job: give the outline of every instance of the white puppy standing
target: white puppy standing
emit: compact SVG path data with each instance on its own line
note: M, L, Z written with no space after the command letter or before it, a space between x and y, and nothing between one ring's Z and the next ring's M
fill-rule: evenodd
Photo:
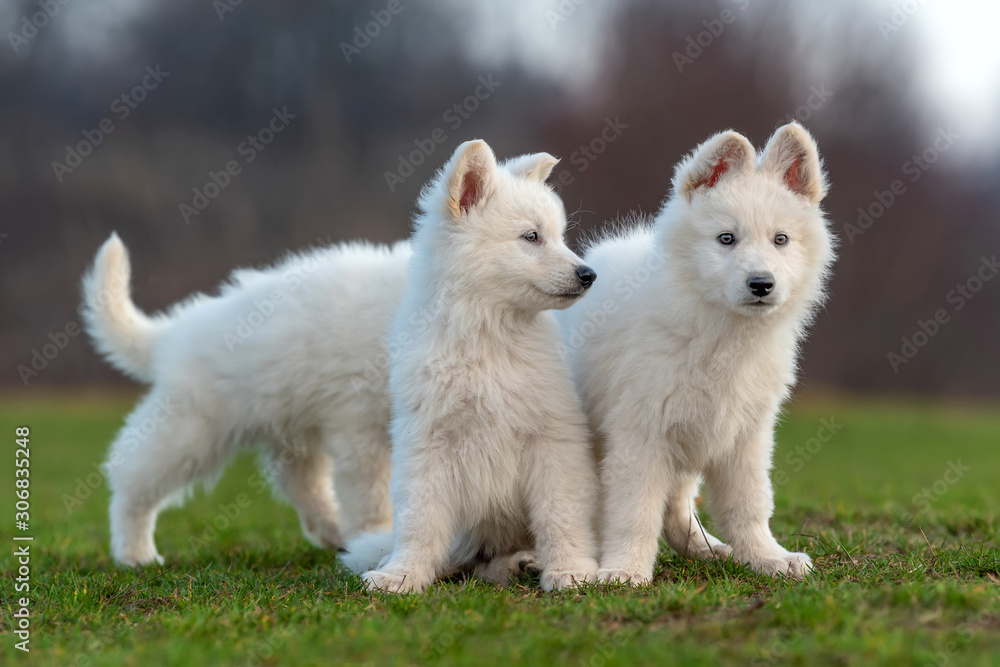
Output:
M105 468L112 495L110 509L112 555L125 566L163 562L154 543L155 522L163 507L183 499L194 483L217 477L237 451L263 445L266 475L297 509L306 538L319 546L337 549L357 533L391 527L389 495L390 451L387 429L389 410L385 369L372 364L383 354L382 337L401 297L411 250L404 242L390 248L361 244L345 244L295 255L266 270L236 270L217 296L195 295L162 314L147 316L130 301L128 253L116 234L97 253L92 271L84 279L84 318L96 348L117 368L152 387L126 421L111 447Z
M585 302L561 315L572 366L592 424L604 440L602 540L600 579L645 584L652 576L660 533L677 552L705 557L732 557L763 573L801 577L812 568L808 555L786 551L773 537L768 524L773 511L773 493L769 478L775 421L795 379L797 348L822 298L835 244L819 205L827 189L814 139L796 122L778 129L759 158L747 139L731 130L712 137L678 165L673 182L674 192L650 228L639 228L599 240L584 256L603 278ZM702 530L694 503L702 477L708 482L711 512L728 545Z
M501 560L512 552L534 548L542 571L541 588L551 590L595 579L597 565L592 524L597 484L583 412L558 345L558 326L548 309L566 308L580 297L594 280L594 273L564 245L565 215L560 199L543 183L557 161L544 153L497 165L491 149L482 141L465 142L422 195L412 243L414 251L403 301L389 334L390 348L399 347L389 363L392 409L394 533L361 538L349 545L343 562L362 574L369 587L391 592L421 591L438 578L483 558Z

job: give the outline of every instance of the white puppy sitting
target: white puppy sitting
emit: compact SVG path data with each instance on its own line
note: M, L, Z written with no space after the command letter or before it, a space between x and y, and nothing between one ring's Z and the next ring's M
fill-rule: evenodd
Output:
M558 327L549 310L565 308L576 301L594 281L594 273L564 244L565 213L560 200L543 182L557 161L544 153L497 166L491 149L481 140L464 143L422 195L412 243L414 251L403 301L390 332L390 392L393 408L392 494L395 532L361 538L349 544L343 562L362 575L370 587L391 592L421 591L438 578L486 558L507 562L507 554L530 548L536 549L543 590L551 590L595 579L597 564L592 524L597 484L584 416L558 344Z
M730 130L710 138L677 166L672 193L651 228L641 227L598 241L584 257L602 277L587 301L561 314L572 366L593 426L603 437L605 451L601 474L604 499L600 579L643 584L651 580L660 532L677 552L705 557L732 557L763 573L801 577L812 568L807 554L788 552L773 538L768 524L774 508L769 476L775 419L795 380L797 348L824 293L824 284L834 257L834 241L819 205L827 189L814 139L795 122L776 131L759 158L747 138ZM708 482L711 513L728 546L701 529L694 503L702 477Z

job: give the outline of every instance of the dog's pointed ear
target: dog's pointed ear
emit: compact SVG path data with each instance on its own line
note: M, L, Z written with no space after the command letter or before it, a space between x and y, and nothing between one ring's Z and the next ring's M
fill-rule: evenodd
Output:
M730 175L751 173L756 163L756 152L748 140L742 135L733 131L727 131L715 135L696 148L692 153L679 163L675 171L673 183L675 191L681 194L689 202L697 190L713 188L721 179Z
M445 179L448 197L447 204L449 210L455 218L460 217L479 204L488 196L494 187L497 175L497 164L494 154L486 142L481 140L472 140L463 143L458 147L445 169Z
M779 175L787 187L795 193L804 197L813 204L819 203L826 195L827 185L816 143L808 131L797 122L793 122L778 129L770 139L765 147L761 161L761 170Z
M510 173L542 184L549 176L554 168L561 160L547 153L543 152L534 154L526 154L506 161L503 166Z

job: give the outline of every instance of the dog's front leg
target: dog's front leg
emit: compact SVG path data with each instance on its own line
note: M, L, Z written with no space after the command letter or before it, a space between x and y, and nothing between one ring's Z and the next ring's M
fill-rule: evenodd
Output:
M640 585L648 584L652 578L667 497L672 481L672 469L667 458L665 444L660 438L628 433L612 434L607 440L607 449L601 472L601 478L604 500L601 529L602 543L599 580Z
M418 465L395 466L393 473L396 477L394 495L395 506L393 551L385 565L361 575L368 588L395 593L422 592L444 570L456 531L462 498L455 488L454 477L449 477L445 466L421 465L418 457L410 457L410 462Z
M584 429L575 429L566 439L538 443L529 449L525 462L525 489L531 529L536 541L536 548L542 567L541 586L546 592L595 581L598 565L596 559L597 546L593 528L598 488L598 480L594 468L588 435Z
M705 473L710 492L710 509L721 533L728 538L733 558L757 571L774 576L781 575L800 579L812 569L811 560L807 554L786 551L774 538L769 527L769 520L774 511L773 492L770 480L769 471L773 446L773 419L760 426L757 432L744 442L737 443L735 451L726 457L712 462Z

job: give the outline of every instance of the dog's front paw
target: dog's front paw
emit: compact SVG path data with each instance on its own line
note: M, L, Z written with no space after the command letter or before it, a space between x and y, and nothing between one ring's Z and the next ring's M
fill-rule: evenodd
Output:
M807 554L798 552L785 552L777 556L750 563L751 567L757 571L775 577L781 576L794 579L802 580L813 568L811 559Z
M588 583L596 583L596 573L579 570L576 571L557 571L543 572L541 579L541 587L543 591L548 592L575 587Z
M729 559L733 552L732 546L722 543L717 543L712 545L695 543L689 546L686 552L681 555L690 558L698 558L704 560L715 560L724 561Z
M610 568L600 568L597 573L597 578L599 582L606 583L619 583L634 586L645 586L650 583L651 577L644 573L633 570Z
M700 556L704 559L714 559L722 561L728 560L732 556L733 550L728 544L722 543L711 546L710 550L706 548L705 552Z
M114 559L118 564L129 567L139 567L164 564L164 558L156 552L155 547L140 547L121 550L114 554Z
M596 561L590 560L568 566L558 566L545 569L542 574L540 583L542 589L546 592L568 588L596 582L598 569Z
M422 592L424 588L416 581L416 577L407 573L398 573L373 570L365 573L361 576L366 588L370 591L399 594Z

